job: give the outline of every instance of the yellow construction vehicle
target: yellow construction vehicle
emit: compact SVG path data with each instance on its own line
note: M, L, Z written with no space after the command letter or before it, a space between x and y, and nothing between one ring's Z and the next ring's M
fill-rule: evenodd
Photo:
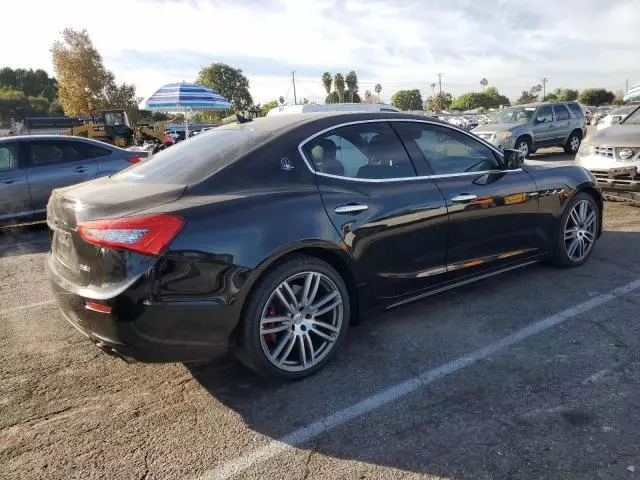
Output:
M94 139L115 145L119 147L126 147L141 143L146 140L156 140L162 144L164 140L164 123L154 124L141 124L136 126L132 126L126 113L124 110L106 110L101 112L99 117L92 116L91 120L85 124L76 126L65 132L68 135L79 136Z

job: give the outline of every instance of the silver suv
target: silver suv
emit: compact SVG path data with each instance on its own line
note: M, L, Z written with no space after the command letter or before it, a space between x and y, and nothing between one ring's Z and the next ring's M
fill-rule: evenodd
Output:
M487 141L502 149L518 149L527 157L539 148L557 146L563 147L566 153L574 154L579 150L580 144L586 133L586 117L580 104L571 102L535 103L515 106L504 109L499 113L495 123L478 126L472 132Z

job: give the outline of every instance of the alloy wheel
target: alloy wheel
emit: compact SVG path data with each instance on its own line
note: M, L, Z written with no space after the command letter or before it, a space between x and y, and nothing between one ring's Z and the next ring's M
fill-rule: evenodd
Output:
M522 152L525 158L528 156L529 152L529 146L527 142L525 141L521 141L518 145L517 149L521 152Z
M344 312L342 295L334 282L327 276L318 272L308 271L294 274L281 283L271 294L263 308L260 323L260 342L264 353L269 361L276 367L285 371L296 372L308 370L323 360L334 347L342 328Z
M570 141L570 147L572 152L577 152L580 146L580 139L577 135L573 135Z
M585 200L581 200L574 205L567 217L564 232L564 237L565 251L568 257L574 262L580 262L586 258L592 249L596 239L596 226L597 215L590 201Z

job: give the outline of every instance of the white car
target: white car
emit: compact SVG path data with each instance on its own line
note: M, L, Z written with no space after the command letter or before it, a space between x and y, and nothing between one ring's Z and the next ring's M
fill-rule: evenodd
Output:
M401 112L401 110L395 107L383 104L349 103L336 103L334 104L316 104L294 105L289 105L276 107L270 110L266 116L314 112L340 111L341 112Z
M627 105L615 109L610 112L605 116L598 121L597 126L598 131L609 127L612 125L620 123L622 120L626 119L628 115L636 109L637 105Z
M633 110L626 114L620 124L613 124L609 127L598 131L582 143L575 159L576 164L585 168L591 172L603 190L614 191L618 195L640 200L640 105L636 104L631 106Z

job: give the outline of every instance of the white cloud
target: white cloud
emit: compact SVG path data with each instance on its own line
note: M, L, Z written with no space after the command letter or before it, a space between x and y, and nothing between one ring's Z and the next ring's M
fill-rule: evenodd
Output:
M548 88L601 86L621 90L627 77L632 84L640 80L640 31L637 27L640 0L565 0L512 1L430 0L182 0L111 0L107 9L78 0L26 0L3 5L3 18L20 19L30 12L28 25L21 21L2 22L5 44L0 61L3 66L52 69L49 48L64 27L86 28L110 68L119 80L137 84L139 95L147 96L166 82L194 79L200 67L215 61L225 61L247 72L255 101L262 102L282 96L293 99L289 72L297 70L297 97L320 101L325 94L319 80L322 71L358 71L363 91L380 81L386 100L398 88L420 88L426 95L438 72L444 72L443 88L455 94L478 88L479 79L485 77L502 92L513 97L545 76L550 78Z

